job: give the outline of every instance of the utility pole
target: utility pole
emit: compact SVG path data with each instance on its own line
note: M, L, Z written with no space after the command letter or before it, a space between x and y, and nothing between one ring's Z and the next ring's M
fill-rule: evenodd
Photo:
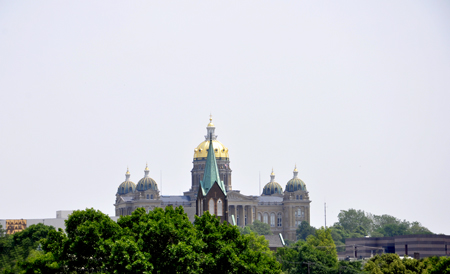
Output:
M310 274L310 265L312 264L316 264L313 262L303 262L303 264L307 264L308 266L308 274Z

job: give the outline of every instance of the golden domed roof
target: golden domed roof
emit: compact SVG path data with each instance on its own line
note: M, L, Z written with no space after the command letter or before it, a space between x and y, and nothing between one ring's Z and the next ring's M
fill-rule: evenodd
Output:
M209 145L209 140L205 140L205 141L199 144L194 150L194 160L199 160L206 159L208 153ZM216 159L227 159L229 158L228 149L222 143L217 140L212 140Z
M228 150L229 149L222 144L222 143L217 140L217 135L215 135L215 127L213 123L212 122L212 115L210 115L210 119L209 117L210 122L207 126L207 134L205 137L205 141L204 141L197 146L198 147L194 149L194 160L203 160L207 158L208 151L209 147L209 140L212 139L216 159L219 160L224 160L229 158Z

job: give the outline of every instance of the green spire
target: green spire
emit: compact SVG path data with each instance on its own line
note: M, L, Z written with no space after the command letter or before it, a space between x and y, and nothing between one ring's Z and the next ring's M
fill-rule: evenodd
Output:
M202 189L203 195L206 195L214 184L216 181L223 192L226 196L226 192L223 181L220 180L219 170L218 169L216 160L214 150L212 139L212 134L210 134L210 142L207 156L206 161L204 173L202 182L200 180L200 185Z

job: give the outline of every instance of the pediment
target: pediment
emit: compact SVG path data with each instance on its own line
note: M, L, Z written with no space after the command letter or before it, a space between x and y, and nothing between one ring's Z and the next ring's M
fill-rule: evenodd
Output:
M250 201L254 200L252 196L248 196L235 192L231 191L227 193L227 197L229 201Z

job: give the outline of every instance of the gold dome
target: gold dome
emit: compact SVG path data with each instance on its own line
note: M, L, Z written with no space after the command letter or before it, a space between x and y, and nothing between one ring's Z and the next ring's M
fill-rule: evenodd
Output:
M205 140L205 141L199 144L195 150L194 148L194 160L199 160L206 159L208 152L209 144L209 140ZM227 159L229 158L228 149L220 142L216 140L212 140L216 159Z

